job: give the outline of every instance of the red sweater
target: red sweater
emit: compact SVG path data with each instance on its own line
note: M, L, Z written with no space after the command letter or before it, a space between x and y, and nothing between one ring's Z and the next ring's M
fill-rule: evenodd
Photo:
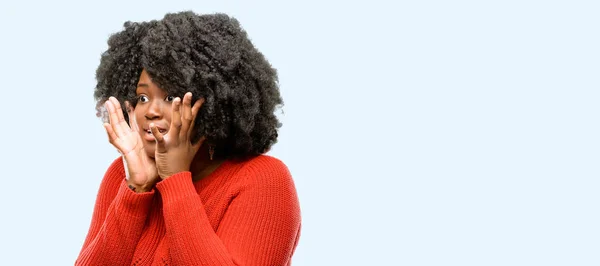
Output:
M75 265L208 265L212 266L227 265L291 265L291 258L298 243L301 223L299 204L294 184L287 167L279 160L269 156L262 155L243 162L226 161L210 175L194 184L190 172L178 173L158 183L155 189L146 193L135 193L127 187L124 168L121 158L116 159L108 169L100 186L89 231Z

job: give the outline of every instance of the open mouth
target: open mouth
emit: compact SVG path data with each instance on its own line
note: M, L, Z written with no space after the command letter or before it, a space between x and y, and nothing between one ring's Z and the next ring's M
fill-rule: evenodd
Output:
M143 134L143 138L147 141L149 142L153 142L156 140L154 135L153 135L151 130L149 129L145 129L144 127L143 131L146 134ZM158 131L164 136L168 131L169 130L159 127L157 127Z
M159 128L159 132L164 135L167 131L168 130L162 129ZM152 134L151 130L149 129L147 130L146 131L147 134Z

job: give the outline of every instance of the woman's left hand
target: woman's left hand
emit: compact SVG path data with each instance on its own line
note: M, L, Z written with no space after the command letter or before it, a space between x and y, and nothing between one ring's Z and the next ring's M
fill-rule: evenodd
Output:
M151 131L156 140L155 161L159 176L163 180L179 172L190 171L190 166L197 152L204 141L204 136L195 144L191 143L191 136L195 119L198 112L205 99L198 99L192 107L191 103L193 93L189 92L184 95L183 101L178 97L173 100L172 107L172 115L171 124L168 132L164 135L160 133L158 128L154 124L150 124Z

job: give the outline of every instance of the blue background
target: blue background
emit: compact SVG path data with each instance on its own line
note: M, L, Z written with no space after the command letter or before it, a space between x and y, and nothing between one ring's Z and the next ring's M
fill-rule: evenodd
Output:
M167 12L190 10L200 13L225 12L237 18L258 48L278 70L285 107L278 114L283 123L279 142L270 153L286 162L294 177L302 206L303 232L292 264L296 265L600 265L599 168L599 70L599 4L595 1L307 1L287 2L279 1L99 1L92 3L61 1L1 1L0 6L0 84L3 100L0 105L2 150L0 192L0 265L72 265L87 234L97 190L105 169L119 155L108 143L100 121L95 116L93 94L95 71L109 35L122 29L123 22L159 19Z

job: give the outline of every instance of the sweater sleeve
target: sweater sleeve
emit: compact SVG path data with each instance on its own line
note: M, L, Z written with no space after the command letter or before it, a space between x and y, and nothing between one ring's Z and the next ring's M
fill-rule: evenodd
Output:
M190 172L178 173L156 185L163 199L163 210L168 239L171 246L170 253L174 265L289 265L300 234L300 208L293 180L285 165L279 161L259 159L259 162L252 162L243 169L245 181L236 197L229 204L216 232L211 227L202 202L193 185Z
M139 194L132 191L127 187L122 159L118 157L111 165L104 176L97 196L89 230L83 246L74 265L129 265L140 237L151 203L154 191Z

